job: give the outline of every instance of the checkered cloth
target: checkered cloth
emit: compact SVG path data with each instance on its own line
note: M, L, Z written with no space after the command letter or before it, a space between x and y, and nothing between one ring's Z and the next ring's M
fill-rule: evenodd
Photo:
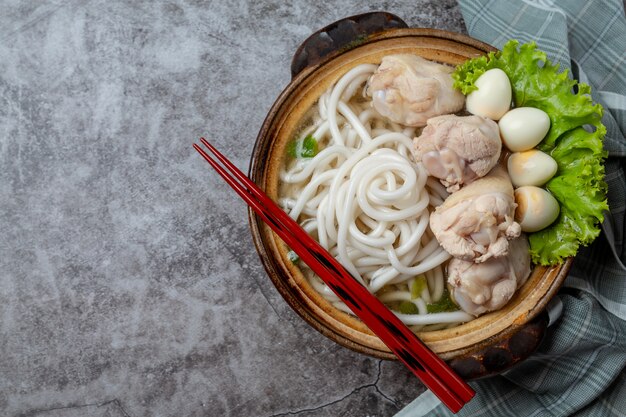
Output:
M470 383L477 392L477 396L456 415L463 416L513 416L517 417L566 416L626 416L626 275L625 213L626 207L626 22L622 0L526 0L522 1L458 0L470 35L499 48L509 39L514 38L523 43L534 40L552 61L560 62L562 68L571 68L574 77L592 86L592 97L605 108L603 123L608 127L604 145L609 154L606 164L606 180L609 186L608 197L610 212L606 214L601 236L589 247L579 251L570 274L558 296L553 313L562 307L562 316L549 329L545 340L536 353L503 375ZM446 416L452 415L428 390L399 413L395 417Z

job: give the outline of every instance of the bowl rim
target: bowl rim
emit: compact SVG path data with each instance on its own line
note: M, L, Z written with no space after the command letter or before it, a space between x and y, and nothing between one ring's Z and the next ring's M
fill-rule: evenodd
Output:
M266 246L270 243L265 240L269 229L249 208L248 213L249 224L254 244L264 267L270 279L288 305L303 319L316 330L337 343L352 350L382 359L396 359L393 353L362 344L334 330L326 323L316 316L292 291L292 286L282 275L289 272ZM267 139L272 125L284 104L299 86L321 68L348 50L343 50L329 55L317 63L304 69L292 79L279 95L266 116L255 142L249 167L249 177L264 189L268 169L264 169L273 141ZM563 264L557 266L559 270L549 269L543 274L556 273L544 295L537 302L521 319L516 319L512 325L470 346L447 352L442 356L446 359L457 357L489 346L516 333L522 326L537 316L554 296L563 283L574 259L569 257ZM497 51L494 47L463 34L438 29L424 28L404 28L402 29L389 29L374 35L350 50L391 38L418 37L428 37L449 40L466 45L486 53Z

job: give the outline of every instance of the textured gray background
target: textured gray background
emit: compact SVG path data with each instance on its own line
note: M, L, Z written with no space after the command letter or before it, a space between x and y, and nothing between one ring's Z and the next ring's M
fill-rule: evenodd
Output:
M309 327L282 300L264 272L249 236L245 207L193 151L190 144L201 135L211 138L240 168L247 168L254 140L270 105L288 82L291 54L311 32L342 17L372 10L395 12L412 26L464 31L462 19L455 1L376 2L247 1L37 1L0 1L0 415L55 417L94 416L391 416L424 389L419 382L397 363L374 360L339 347Z

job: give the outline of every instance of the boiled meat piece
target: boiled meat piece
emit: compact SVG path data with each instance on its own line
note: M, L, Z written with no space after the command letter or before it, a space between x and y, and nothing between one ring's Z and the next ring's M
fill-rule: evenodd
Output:
M454 257L473 262L483 262L490 258L502 256L508 254L508 241L520 235L521 231L520 225L513 220L516 206L511 182L506 171L498 164L488 175L473 182L447 197L443 204L437 207L430 217L430 226L438 241L443 248Z
M454 115L445 115L429 119L421 135L414 139L414 155L417 161L421 161L431 176L439 178L443 185L447 187L448 192L455 192L463 185L486 175L498 162L502 146L497 123L489 119L479 116L469 116L461 117Z
M463 108L465 101L464 95L452 87L453 81L450 74L455 70L451 67L426 60L416 55L402 54L385 56L377 70L368 81L366 92L373 100L373 105L377 112L394 122L409 126L424 126L430 117L457 112Z
M491 258L482 263L476 263L453 258L448 265L448 282L450 286L452 297L461 308L468 313L477 316L486 312L500 309L511 299L515 291L525 283L531 272L529 246L526 236L522 234L517 238L510 241L508 255L496 258Z

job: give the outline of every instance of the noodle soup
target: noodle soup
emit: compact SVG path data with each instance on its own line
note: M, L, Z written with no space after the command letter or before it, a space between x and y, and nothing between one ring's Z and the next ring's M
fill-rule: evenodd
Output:
M373 64L360 64L350 70L323 94L303 119L299 134L287 147L287 152L280 170L279 203L298 223L326 249L361 283L397 314L400 319L415 331L437 330L454 326L473 319L471 315L459 309L450 299L446 286L445 269L450 256L438 243L429 227L429 214L449 196L442 184L428 175L423 166L416 163L412 154L413 137L420 133L417 129L393 123L377 113L363 93L366 82L378 66ZM306 265L299 263L299 267L312 287L335 307L349 314L350 310Z
M463 35L432 29L402 29L382 32L354 48L342 51L330 59L312 65L298 74L284 90L270 109L256 140L250 166L250 176L273 200L282 202L287 212L310 181L311 177L295 182L284 182L285 176L310 164L316 158L306 158L308 162L288 155L294 140L304 138L321 126L324 112L331 93L325 92L351 70L361 64L378 65L385 56L396 54L413 54L432 61L454 66L496 49ZM410 324L415 330L424 325L418 335L432 350L444 359L464 362L471 356L480 361L494 359L490 352L502 352L491 347L507 348L510 337L515 337L517 347L521 340L526 348L521 356L512 356L512 362L520 361L536 348L545 329L542 312L551 298L555 295L566 276L572 262L571 258L562 264L551 267L534 266L526 282L502 308L481 315L460 325L446 324ZM383 343L356 317L340 310L333 297L323 298L324 286L317 291L307 267L289 255L289 248L257 217L250 212L249 220L254 243L270 280L288 305L307 323L328 338L347 348L378 358L391 359L396 358ZM406 294L410 288L412 297L432 274L427 272L410 277L402 283L392 283L375 292L380 297L397 290ZM369 109L361 85L353 85L354 91L348 98L347 93L340 96L356 116ZM379 136L378 129L403 134L403 128L383 121L372 112L373 123L362 122L373 138ZM312 222L317 218L316 206L310 203L303 208L297 219L317 239L317 230ZM315 147L307 146L294 147L294 151L321 153L329 146L331 135L326 133ZM430 209L437 204L434 199L446 197L443 188L426 180ZM346 124L341 106L337 98L337 130L344 131ZM402 302L397 295L387 295L398 299L384 302L399 314ZM360 220L354 220L354 226L364 234L368 233L368 226ZM366 256L354 256L356 268L373 268L377 265L361 265L358 260ZM333 168L346 161L346 156L327 163ZM440 268L442 275L446 273L451 261L443 261ZM408 130L403 135L410 138L424 132ZM362 137L355 136L350 147L357 148ZM373 271L361 274L364 280L375 278ZM411 298L412 310L418 309L416 298ZM405 156L411 159L408 143L405 147ZM428 286L429 295L434 296L435 286ZM413 278L419 283L410 287L408 281ZM404 177L397 177L395 182L402 185ZM321 194L326 186L315 190L314 194ZM472 376L485 375L481 364L478 374ZM348 254L354 253L350 245L346 244ZM451 327L433 331L433 326ZM414 320L420 314L406 314ZM386 144L382 148L391 148L393 144ZM324 96L328 97L321 102L317 101ZM339 249L330 249L337 255ZM427 237L432 237L426 227Z

